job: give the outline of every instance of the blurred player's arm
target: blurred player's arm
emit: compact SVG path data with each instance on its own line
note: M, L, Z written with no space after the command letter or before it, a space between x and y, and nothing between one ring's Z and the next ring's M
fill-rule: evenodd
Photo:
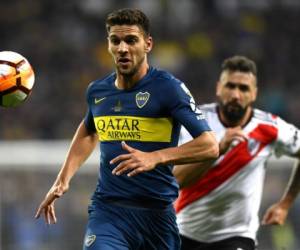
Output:
M211 167L215 160L207 160L209 161L204 161L196 163L190 164L178 165L174 166L173 173L176 178L180 188L184 188L192 185L206 173ZM219 144L219 149L220 155L225 154L231 146L233 142L236 143L247 140L247 137L240 126L236 127L227 129L224 136L221 140Z
M293 170L288 184L285 192L280 201L269 207L263 217L262 224L265 225L283 225L285 222L289 210L297 196L300 190L300 150L296 155L297 159L298 158Z
M173 170L173 174L175 177L179 185L180 189L188 187L196 183L196 181L200 179L211 167L214 161L215 160L213 160L209 161L189 164L179 165L174 166Z
M178 147L172 147L151 152L144 152L131 147L124 142L122 144L123 149L129 152L128 154L119 155L110 162L111 164L115 164L119 163L117 167L113 169L113 174L120 175L127 171L127 176L133 176L142 172L149 171L153 169L159 165L176 164L184 164L196 162L201 162L205 161L214 160L218 157L219 153L219 147L215 137L214 133L210 131L206 131L199 136L192 140Z
M93 133L89 133L85 126L84 122L81 122L73 138L65 161L54 183L46 195L44 199L41 203L36 213L35 218L39 218L42 213L45 218L46 223L49 224L56 223L57 220L55 214L55 210L54 206L55 200L62 196L69 188L69 184L71 179L79 168L92 152L97 144L98 140L97 135Z

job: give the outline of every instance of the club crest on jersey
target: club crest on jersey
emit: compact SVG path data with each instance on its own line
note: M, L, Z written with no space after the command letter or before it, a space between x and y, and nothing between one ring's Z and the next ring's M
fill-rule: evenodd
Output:
M88 235L87 237L86 235L85 242L85 246L88 247L92 245L95 241L96 239L96 235Z
M248 141L248 150L249 152L252 156L256 154L259 148L260 144L259 142L252 138L249 138Z
M136 103L139 108L143 108L146 104L148 101L150 97L150 94L147 92L140 92L136 94Z

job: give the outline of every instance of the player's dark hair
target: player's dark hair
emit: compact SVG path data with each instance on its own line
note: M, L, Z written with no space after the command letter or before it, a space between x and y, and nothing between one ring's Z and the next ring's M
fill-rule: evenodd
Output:
M150 23L148 17L141 11L137 9L132 9L126 8L122 9L116 10L108 14L106 21L106 29L109 33L111 26L120 25L136 25L140 27L146 36L150 36Z
M222 72L225 71L238 71L248 73L253 73L254 76L257 76L257 68L255 62L245 56L235 55L235 56L225 59L222 64L221 68Z

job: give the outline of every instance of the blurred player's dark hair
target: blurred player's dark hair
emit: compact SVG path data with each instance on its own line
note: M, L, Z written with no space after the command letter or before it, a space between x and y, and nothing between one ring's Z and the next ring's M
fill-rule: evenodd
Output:
M257 68L255 62L245 56L235 55L235 56L225 59L222 64L221 68L222 72L225 71L238 71L248 73L253 73L253 75L257 76Z
M120 25L135 25L139 26L144 33L144 35L149 36L150 34L150 23L148 17L141 11L137 9L132 9L126 8L122 9L116 10L108 14L106 21L106 29L109 33L111 26Z

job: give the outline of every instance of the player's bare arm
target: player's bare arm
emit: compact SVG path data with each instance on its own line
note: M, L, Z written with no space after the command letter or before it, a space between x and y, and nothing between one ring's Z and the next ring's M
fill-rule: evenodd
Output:
M143 152L139 150L133 148L129 146L123 142L122 147L130 153L128 154L119 155L109 163L114 164L118 163L118 166L113 170L112 174L120 175L126 172L129 177L136 175L142 172L149 171L153 169L157 166L161 164L182 164L205 161L212 160L216 159L219 154L219 148L213 132L203 132L202 134L193 140L178 147L174 147L151 152Z
M83 122L81 122L74 136L68 153L65 161L54 183L46 195L44 199L41 203L36 213L35 218L39 218L43 214L44 217L47 224L53 224L57 222L57 219L55 213L55 209L54 205L55 201L63 195L69 188L69 184L71 179L82 164L88 157L92 152L98 142L98 138L96 134L89 134Z
M173 174L175 177L179 185L180 189L182 189L193 185L198 179L202 178L205 174L211 167L214 161L215 160L208 160L208 161L197 163L187 164L174 166L173 170Z
M265 225L283 225L285 222L289 210L297 196L300 190L300 153L299 151L296 155L298 159L294 169L291 175L289 183L287 186L286 191L280 201L274 204L268 208L264 216L263 217L262 224Z
M176 178L180 188L184 188L192 185L208 171L213 164L214 160L209 160L196 163L180 165L176 165L173 170L173 173ZM219 144L219 148L220 154L224 154L230 147L234 142L239 142L247 140L247 137L240 126L235 127L227 129L224 136L221 140Z

